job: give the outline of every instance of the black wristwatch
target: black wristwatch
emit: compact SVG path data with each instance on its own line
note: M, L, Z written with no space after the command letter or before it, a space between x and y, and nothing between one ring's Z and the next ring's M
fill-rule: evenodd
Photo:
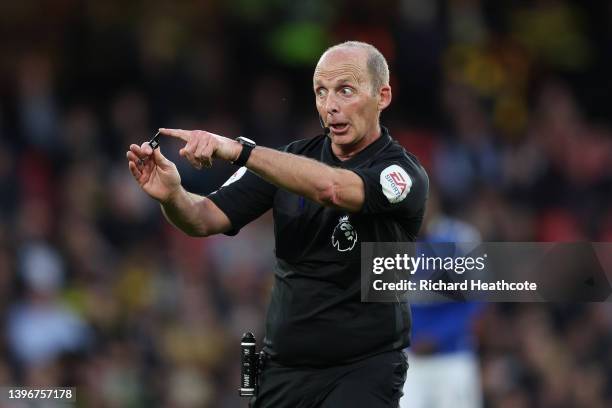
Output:
M252 151L256 146L255 142L247 138L241 136L234 139L242 145L242 149L240 154L236 160L231 163L240 167L245 166L250 156Z

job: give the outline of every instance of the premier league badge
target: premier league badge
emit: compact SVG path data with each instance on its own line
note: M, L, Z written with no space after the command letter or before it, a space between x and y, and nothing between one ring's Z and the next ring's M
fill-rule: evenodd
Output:
M339 219L339 224L335 227L331 238L333 247L335 247L338 251L343 252L352 250L357 242L358 238L357 232L351 224L350 225L349 216L344 216Z

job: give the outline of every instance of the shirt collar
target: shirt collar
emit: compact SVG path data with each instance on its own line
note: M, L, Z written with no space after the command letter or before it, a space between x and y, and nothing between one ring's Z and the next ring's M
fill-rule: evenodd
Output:
M354 156L347 160L342 161L334 154L331 145L331 140L329 137L325 137L322 155L322 161L326 163L331 164L338 167L351 168L359 167L372 159L384 148L392 141L391 137L387 128L381 125L381 136Z

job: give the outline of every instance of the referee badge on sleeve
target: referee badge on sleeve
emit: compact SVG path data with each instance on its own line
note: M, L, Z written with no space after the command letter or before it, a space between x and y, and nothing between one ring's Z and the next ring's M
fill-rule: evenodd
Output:
M406 171L398 165L394 164L385 168L380 175L380 182L383 194L384 194L390 203L398 203L404 200L412 187L412 180Z

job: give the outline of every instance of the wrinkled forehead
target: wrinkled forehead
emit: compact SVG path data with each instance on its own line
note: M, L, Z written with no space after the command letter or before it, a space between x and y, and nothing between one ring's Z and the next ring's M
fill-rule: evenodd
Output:
M365 51L358 49L336 49L325 53L320 59L315 69L313 77L313 83L315 86L319 84L341 81L354 82L357 84L365 84L368 80Z

